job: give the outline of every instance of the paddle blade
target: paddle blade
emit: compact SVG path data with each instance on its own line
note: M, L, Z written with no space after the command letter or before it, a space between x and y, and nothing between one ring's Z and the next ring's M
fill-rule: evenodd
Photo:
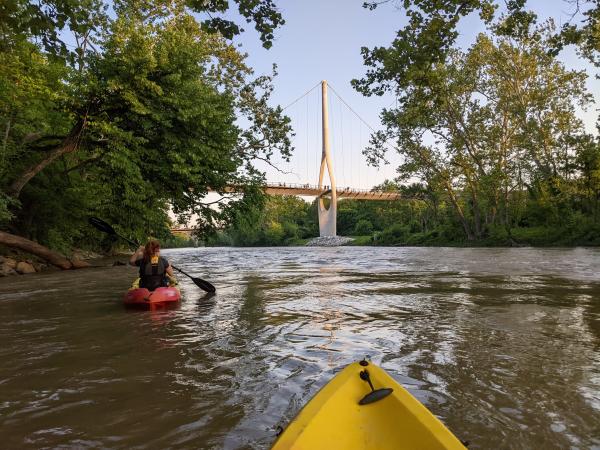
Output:
M192 281L199 287L205 291L211 293L212 293L216 292L216 288L210 283L209 282L199 278L191 277Z
M97 229L106 233L111 234L116 234L116 232L111 225L100 219L95 217L90 217L88 220L89 224L93 226Z
M193 277L184 271L177 267L173 265L171 267L175 270L190 278L196 285L202 289L207 292L212 293L216 292L216 288L210 283L200 278Z

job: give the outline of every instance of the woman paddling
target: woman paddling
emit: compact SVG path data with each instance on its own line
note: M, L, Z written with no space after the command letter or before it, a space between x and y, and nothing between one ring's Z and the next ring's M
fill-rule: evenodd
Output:
M173 270L167 259L160 256L160 243L156 240L152 239L144 246L140 246L136 252L131 257L129 261L131 265L139 266L139 277L134 283L132 288L145 288L152 291L159 287L176 286L177 282L174 275Z

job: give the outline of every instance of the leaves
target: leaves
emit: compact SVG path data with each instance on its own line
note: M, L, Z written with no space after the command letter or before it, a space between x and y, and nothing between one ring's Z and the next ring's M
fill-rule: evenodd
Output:
M383 110L381 116L385 130L373 134L366 154L374 163L386 156L381 152L385 142L393 138L405 161L398 169L400 180L418 179L445 192L468 239L481 239L489 227L499 222L509 227L521 220L527 198L521 194L527 190L535 201L552 203L552 220L558 220L560 209L570 205L570 182L575 178L574 161L581 148L583 128L575 113L575 105L587 105L591 99L585 88L585 73L567 70L551 56L550 48L554 30L551 22L519 35L518 39L480 35L473 46L465 52L450 48L437 55L442 59L429 61L428 74L403 69L405 53L394 53L401 44L393 43L384 65L376 70L375 91L370 91L374 78L363 80L369 92L374 92L386 83L394 84L398 107Z
M120 226L122 231L143 240L147 235L166 236L170 207L181 220L195 215L203 232L224 224L263 201L260 186L264 176L253 167L255 159L269 160L277 151L289 156L289 121L278 107L269 106L273 75L254 78L242 55L222 35L207 33L190 12L202 6L181 2L143 1L118 1L113 5L117 16L99 22L106 4L90 0L83 5L91 9L86 16L80 7L65 0L44 5L37 13L13 8L11 35L1 42L8 50L1 53L0 86L8 87L0 95L0 126L5 137L0 153L3 177L0 187L5 194L15 182L25 186L19 193L24 208L13 202L10 215L5 201L0 206L0 221L12 218L8 227L48 243L58 243L56 229L68 242L86 238L77 231L85 214L96 214ZM242 2L248 17L258 17L267 40L270 1ZM81 37L75 58L62 52L56 27L63 25ZM210 190L225 194L228 186L238 186L242 191L237 197L225 196L218 209L203 199ZM18 38L17 30L29 33L32 38L44 35L49 45L38 46ZM43 19L48 28L42 30L24 22L26 15ZM210 2L204 7L226 12L227 2ZM248 118L248 127L238 122L240 116ZM50 219L50 206L58 213ZM75 213L67 208L67 203L80 212Z

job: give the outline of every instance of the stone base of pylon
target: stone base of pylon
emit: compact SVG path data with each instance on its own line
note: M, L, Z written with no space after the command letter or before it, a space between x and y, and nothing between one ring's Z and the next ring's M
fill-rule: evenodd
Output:
M322 237L317 237L312 239L306 243L306 246L321 246L328 247L341 246L346 245L353 241L353 238L340 236L326 236Z

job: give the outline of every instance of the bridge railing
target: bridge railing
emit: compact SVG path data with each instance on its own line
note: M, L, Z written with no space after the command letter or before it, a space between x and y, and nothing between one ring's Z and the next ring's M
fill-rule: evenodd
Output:
M321 190L326 191L331 189L331 186L327 185L324 185L320 187L318 185L310 184L293 183L279 182L267 182L265 186L268 188L277 188L304 189ZM361 189L349 187L348 186L344 187L336 186L336 191L346 192L363 193L367 194L370 193L385 193L385 191L378 191L366 189ZM394 191L389 193L395 193Z

